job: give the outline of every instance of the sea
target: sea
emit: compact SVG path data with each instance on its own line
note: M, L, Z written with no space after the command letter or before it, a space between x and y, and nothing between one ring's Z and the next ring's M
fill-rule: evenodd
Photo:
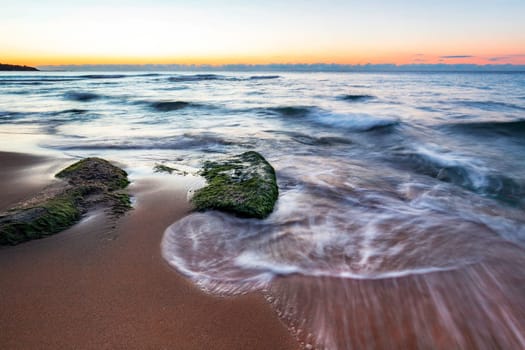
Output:
M416 348L491 348L525 349L525 73L413 72L408 73L188 72L12 72L0 74L0 150L59 154L76 158L98 156L124 164L132 179L150 174L157 163L177 169L171 176L190 177L189 193L201 184L197 173L204 161L219 159L251 150L261 153L276 169L280 195L273 213L265 220L245 219L218 212L191 213L167 228L159 252L176 271L185 275L205 292L227 298L259 290L305 348L335 349Z

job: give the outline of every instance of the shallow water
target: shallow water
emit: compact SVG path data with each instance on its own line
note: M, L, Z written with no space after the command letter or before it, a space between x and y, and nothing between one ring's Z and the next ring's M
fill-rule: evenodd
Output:
M164 258L206 290L223 295L263 289L284 319L299 330L298 338L322 348L365 348L390 347L437 348L493 347L524 348L524 289L525 273L513 268L525 257L525 74L433 73L358 74L238 73L203 74L185 73L115 73L93 74L55 73L0 74L0 148L22 150L40 149L79 157L96 155L126 163L133 177L141 175L159 161L192 172L205 160L256 149L275 166L281 193L274 213L264 221L240 219L214 212L192 214L168 227L162 245ZM401 321L384 313L399 313L405 332L393 338L391 323ZM383 335L358 336L366 325ZM464 323L470 316L476 318L477 328L467 327ZM459 302L470 295L470 303ZM382 305L389 299L396 305Z

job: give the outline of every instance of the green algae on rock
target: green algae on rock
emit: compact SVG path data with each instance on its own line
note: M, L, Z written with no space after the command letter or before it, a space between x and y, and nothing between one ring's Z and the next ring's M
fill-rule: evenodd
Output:
M176 168L168 166L164 164L155 164L154 168L153 166L153 171L156 173L164 173L172 175L173 174L182 176L186 176L190 174L188 172L184 170L180 170Z
M92 158L86 158L79 161L56 174L56 177L66 179L72 185L90 185L107 187L110 190L116 190L125 188L129 183L127 177L127 173L123 170L113 165L106 160L94 157Z
M172 174L176 169L165 165L163 164L156 164L153 169L155 173L165 173Z
M0 245L14 245L30 240L40 238L63 231L78 221L88 210L96 205L109 206L114 216L119 216L131 207L129 195L118 191L125 188L129 183L126 172L105 160L98 158L87 158L77 162L58 173L56 177L64 179L68 183L62 183L48 188L29 201L13 208L4 213L0 213Z
M275 203L278 198L278 188L274 169L258 152L250 151L216 162L206 162L201 173L208 183L205 187L196 191L192 199L196 209L201 211L210 209L223 211L235 214L239 216L263 219L267 217L273 210Z

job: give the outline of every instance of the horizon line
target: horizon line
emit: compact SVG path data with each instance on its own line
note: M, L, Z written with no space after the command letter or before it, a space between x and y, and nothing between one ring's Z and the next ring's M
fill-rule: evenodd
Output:
M133 70L201 70L218 71L222 70L227 71L277 71L281 70L292 71L347 72L358 71L400 71L404 70L415 71L433 71L431 70L443 71L525 71L525 65L505 63L484 64L464 63L453 64L449 63L413 63L403 64L387 63L371 64L373 63L359 64L319 63L281 63L259 64L240 63L224 64L158 64L154 63L134 64L117 64L113 63L107 64L70 64L40 65L34 66L43 71L70 70Z

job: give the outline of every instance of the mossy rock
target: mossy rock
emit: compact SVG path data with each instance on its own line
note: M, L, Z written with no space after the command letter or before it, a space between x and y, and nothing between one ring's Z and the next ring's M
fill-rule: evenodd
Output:
M13 245L30 240L40 238L57 233L66 229L71 226L80 219L83 209L80 205L82 195L74 191L67 191L63 194L34 207L21 210L15 210L9 215L0 217L0 244L5 245Z
M86 158L77 162L56 174L56 177L66 179L72 185L100 185L106 187L110 190L116 190L125 188L129 183L126 172L123 170L115 166L106 160L99 158Z
M100 158L88 158L80 161L59 172L56 177L67 180L67 184L63 183L57 188L45 190L26 204L15 207L0 215L0 245L15 245L30 240L45 237L63 231L77 222L88 210L96 205L102 205L110 207L114 216L119 216L131 207L129 194L118 192L129 184L125 171Z
M275 203L278 198L278 188L274 169L259 153L251 151L216 162L206 162L201 173L208 183L205 187L196 191L192 199L196 209L202 211L211 209L229 212L241 217L257 218L262 219L267 217L273 210Z

